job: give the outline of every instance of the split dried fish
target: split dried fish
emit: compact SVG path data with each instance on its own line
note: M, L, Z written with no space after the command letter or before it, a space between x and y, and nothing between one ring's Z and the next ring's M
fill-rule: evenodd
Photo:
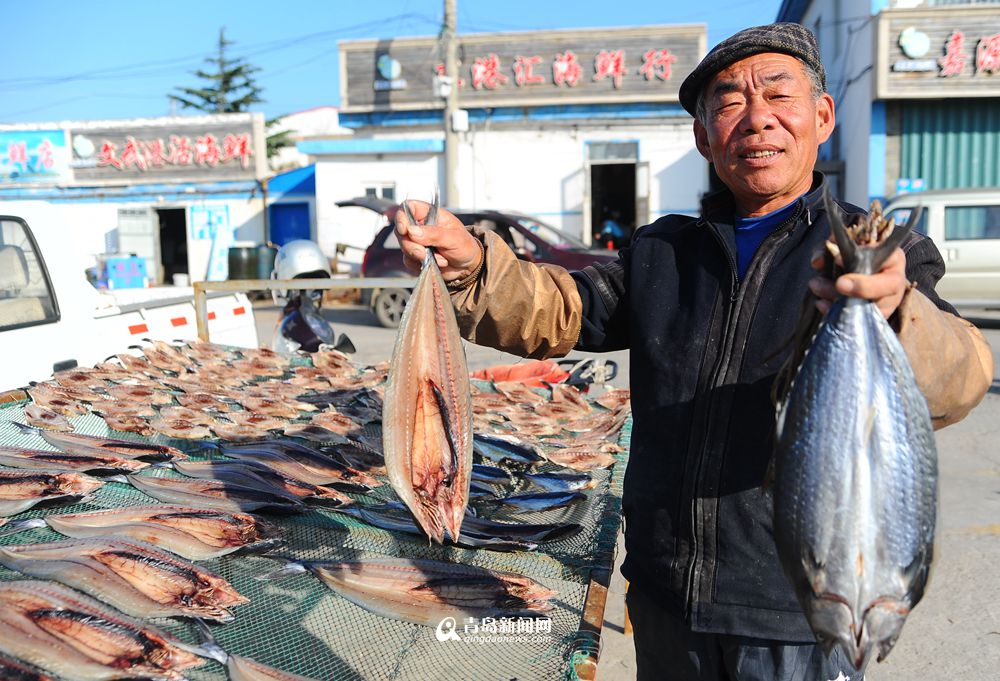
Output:
M217 557L238 551L261 552L281 545L281 534L278 528L250 514L174 505L147 505L85 513L50 515L44 519L51 528L67 536L78 538L113 535L125 536L155 545L191 560L202 560Z
M248 443L222 443L218 449L226 456L259 463L288 477L317 485L334 485L346 490L363 492L382 485L379 481L366 473L353 469L314 449L289 441L264 441Z
M383 446L388 477L399 498L407 505L429 537L441 544L446 529L454 539L458 537L468 501L472 462L472 414L469 372L450 298L432 251L428 249L418 281L404 311L393 352L383 409ZM426 218L433 225L437 212L436 203ZM409 212L409 203L403 202L404 209Z
M23 471L0 471L0 516L8 517L26 510L42 502L74 503L83 499L103 485L102 481L79 473L67 472Z
M34 403L69 418L87 414L88 410L80 401L67 396L62 392L41 385L37 385L26 390Z
M6 681L56 681L55 679L36 667L24 663L4 655L0 655L0 677Z
M301 502L286 495L280 495L264 490L214 480L163 478L129 475L128 479L136 488L152 497L165 503L186 504L232 512L242 512L260 510L268 510L280 512L299 512L305 508Z
M117 613L95 600L60 585L31 580L0 582L0 651L35 665L67 681L96 681L139 678L172 681L184 681L181 671L204 663L200 658L160 631L131 618Z
M553 450L546 453L546 458L551 462L567 468L579 471L589 471L612 466L617 462L614 456L595 447L585 446Z
M196 617L223 622L233 621L230 608L250 602L220 576L142 542L103 537L96 538L60 540L41 544L0 546L0 564L30 577L55 581L88 594L127 614L144 619L175 616Z
M13 468L41 471L58 471L90 473L107 471L120 473L127 472L136 472L148 466L148 462L120 457L110 454L93 453L89 455L71 454L59 451L40 450L16 447L0 447L0 465Z
M205 479L213 479L240 485L272 491L276 494L301 499L307 502L337 506L346 503L352 503L351 498L331 488L307 483L288 477L261 464L249 461L218 460L174 462L174 469L187 476Z
M42 429L69 432L74 430L74 426L70 423L66 417L53 410L38 404L33 403L25 406L24 412L27 423L32 426Z
M351 562L314 562L292 563L272 574L271 578L308 571L312 572L341 596L375 614L397 620L435 627L447 616L460 620L464 617L473 616L540 617L551 610L550 600L558 593L525 576L461 564L430 560L385 558Z
M158 417L150 420L149 425L157 432L171 438L180 439L200 440L212 437L210 429L206 426L183 419Z
M183 452L176 448L170 446L145 442L112 438L107 438L76 433L61 433L41 431L20 426L22 431L40 435L46 442L64 452L81 455L104 454L154 461L188 458Z

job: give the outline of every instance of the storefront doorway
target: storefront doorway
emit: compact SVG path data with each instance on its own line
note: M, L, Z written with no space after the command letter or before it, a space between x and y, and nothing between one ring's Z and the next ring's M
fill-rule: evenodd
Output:
M601 163L591 165L590 172L591 199L590 204L590 220L593 244L611 248L619 248L627 243L636 227L636 163Z
M162 281L168 284L174 282L174 274L189 275L186 212L184 208L170 208L168 209L156 209L159 223L159 235Z

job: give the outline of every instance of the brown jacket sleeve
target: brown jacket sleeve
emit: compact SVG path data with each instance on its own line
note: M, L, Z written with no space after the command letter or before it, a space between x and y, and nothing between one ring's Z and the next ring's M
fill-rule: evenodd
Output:
M474 230L473 234L483 241L485 259L481 273L470 286L451 293L461 334L470 341L529 358L543 358L566 355L578 341L581 326L582 302L574 280L564 268L547 264L533 264L519 260L499 236L491 232Z
M991 384L993 375L993 358L991 348L981 332L973 325L960 317L938 309L930 300L912 287L905 295L897 311L898 336L908 356L918 384L928 403L934 428L939 429L963 419L983 398Z

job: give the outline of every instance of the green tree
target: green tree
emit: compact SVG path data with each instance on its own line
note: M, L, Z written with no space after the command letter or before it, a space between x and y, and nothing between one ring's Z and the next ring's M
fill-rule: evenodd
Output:
M207 81L206 85L200 88L178 87L176 93L168 95L171 99L185 108L191 108L210 113L239 113L248 111L253 104L264 103L261 88L257 86L254 75L261 70L241 58L227 59L226 49L235 42L226 39L224 26L220 30L217 56L206 58L206 62L213 66L212 71L198 70L193 74ZM279 148L293 144L287 131L268 135L266 139L268 158L272 157ZM269 129L276 123L277 118L265 121L265 128Z
M261 70L241 58L229 59L226 55L226 50L233 42L226 39L222 28L219 35L217 56L206 58L206 61L214 67L209 71L200 69L194 72L195 76L208 81L203 87L177 87L178 92L168 96L185 108L191 108L210 113L238 113L248 111L251 106L266 101L261 97L262 89L257 86L253 75Z

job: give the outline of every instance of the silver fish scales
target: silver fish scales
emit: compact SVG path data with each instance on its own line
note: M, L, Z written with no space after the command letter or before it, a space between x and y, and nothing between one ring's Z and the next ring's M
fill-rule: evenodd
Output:
M407 505L426 534L439 543L443 542L445 530L454 538L458 538L470 490L472 458L472 413L469 374L457 324L446 287L432 253L429 249L418 282L404 312L393 353L383 407L383 440L386 469L391 483L398 496ZM437 206L435 200L426 222L432 225L436 218ZM411 224L417 224L409 210L409 203L403 203Z
M902 347L875 304L867 300L841 298L834 302L803 360L779 413L775 454L774 529L778 553L817 639L828 652L838 644L858 669L863 669L874 651L880 661L890 652L909 613L924 594L932 558L936 507L937 457L929 412ZM840 220L838 210L826 196L826 207L847 272L874 273L908 233L916 214L903 229L895 229L877 244L874 239L890 231L874 207L868 223L848 231ZM863 237L863 245L856 244L853 235Z

